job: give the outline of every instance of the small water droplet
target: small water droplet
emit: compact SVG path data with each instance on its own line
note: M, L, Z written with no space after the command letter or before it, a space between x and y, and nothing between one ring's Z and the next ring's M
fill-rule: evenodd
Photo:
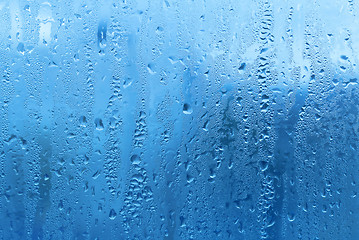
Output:
M99 170L98 170L93 174L92 178L96 180L100 175L101 171Z
M98 36L98 44L101 49L105 48L106 46L106 41L107 27L107 23L103 21L101 22L100 23L98 27L97 38Z
M159 26L158 26L156 30L156 33L159 34L159 33L164 31L163 27Z
M63 205L63 200L60 200L58 206L58 208L60 211L63 210L64 206Z
M79 55L80 54L76 53L73 58L75 62L78 62L79 60Z
M81 116L79 119L80 125L82 127L86 127L87 120L85 116Z
M28 4L24 6L24 10L30 12L30 6Z
M152 75L156 73L154 70L154 64L150 63L151 64L148 64L147 68L148 72Z
M259 161L259 166L261 171L266 171L268 168L268 162L266 161Z

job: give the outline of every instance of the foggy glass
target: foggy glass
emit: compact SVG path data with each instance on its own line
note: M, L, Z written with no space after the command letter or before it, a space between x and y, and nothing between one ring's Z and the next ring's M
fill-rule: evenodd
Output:
M72 1L2 0L0 4L0 107L0 239L126 239L133 240L232 239L237 240L280 239L359 239L359 202L357 197L359 177L359 88L358 83L359 7L356 1L234 0L76 0Z

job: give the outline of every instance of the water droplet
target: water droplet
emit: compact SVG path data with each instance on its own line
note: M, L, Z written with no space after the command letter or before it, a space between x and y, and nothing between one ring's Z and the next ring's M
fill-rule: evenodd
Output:
M266 171L268 168L268 162L266 161L259 161L259 166L261 171Z
M243 71L244 71L246 67L246 63L242 63L239 67L238 69L239 73L243 73Z
M114 209L111 209L109 214L109 218L112 220L114 220L117 216L117 214Z
M132 177L132 179L140 183L144 182L144 178L143 175L139 174L134 174Z
M132 164L136 165L140 164L141 160L140 162L140 157L138 155L134 154L133 156L132 154L130 161L131 159Z
M126 79L125 79L123 83L123 86L126 90L127 87L131 86L131 85L133 81L133 79L132 78L128 78Z
M240 222L238 224L238 231L241 233L245 232L244 231L243 224L244 223Z
M186 114L192 114L193 111L190 105L186 103L183 105L183 113Z
M98 170L93 174L92 178L95 179L97 179L100 175L101 171L99 170Z
M180 227L185 227L186 226L185 222L185 218L182 216L180 216Z
M96 117L95 122L96 130L103 130L104 128L104 126L102 120L103 119L97 118Z
M101 49L105 48L106 46L106 40L107 26L106 22L102 22L104 21L100 22L99 26L98 27L97 38L98 36L98 44Z
M154 70L154 64L150 63L151 64L148 64L147 68L148 72L152 75L156 73Z
M287 216L287 218L289 222L293 222L294 221L296 217L295 218L295 214L291 213L290 212Z
M158 26L156 30L156 33L159 34L159 33L164 31L163 27L159 26Z
M73 58L75 62L78 62L79 60L79 55L80 54L76 53Z
M85 116L81 116L79 119L80 125L82 127L86 127L87 120Z
M24 6L24 10L30 12L30 6L28 4Z
M60 200L58 206L58 208L60 211L63 210L64 206L63 205L63 200Z
M17 47L17 51L21 54L24 55L25 51L25 48L23 43L21 42L20 42Z

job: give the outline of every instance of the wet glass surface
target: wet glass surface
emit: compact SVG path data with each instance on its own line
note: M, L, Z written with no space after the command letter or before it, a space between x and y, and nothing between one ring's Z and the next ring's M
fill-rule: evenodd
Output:
M356 1L299 1L161 0L71 1L1 0L0 5L0 127L0 239L197 239L254 239L334 239L359 239L358 191L359 173L359 88L358 83L359 7Z

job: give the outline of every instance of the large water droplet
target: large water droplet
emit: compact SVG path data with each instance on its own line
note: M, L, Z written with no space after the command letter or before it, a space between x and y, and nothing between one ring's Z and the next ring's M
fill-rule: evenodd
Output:
M132 155L131 160L132 164L136 165L140 164L140 159L138 155L137 154L133 154L135 155Z
M17 51L21 54L24 55L25 51L25 48L23 43L21 42L20 42L17 47Z
M109 214L109 218L112 220L114 220L117 216L117 214L114 209L111 209Z
M192 114L193 110L191 106L187 103L186 102L183 106L183 113L186 114Z
M104 128L104 126L102 120L103 119L97 118L96 117L95 122L96 130L103 130Z

